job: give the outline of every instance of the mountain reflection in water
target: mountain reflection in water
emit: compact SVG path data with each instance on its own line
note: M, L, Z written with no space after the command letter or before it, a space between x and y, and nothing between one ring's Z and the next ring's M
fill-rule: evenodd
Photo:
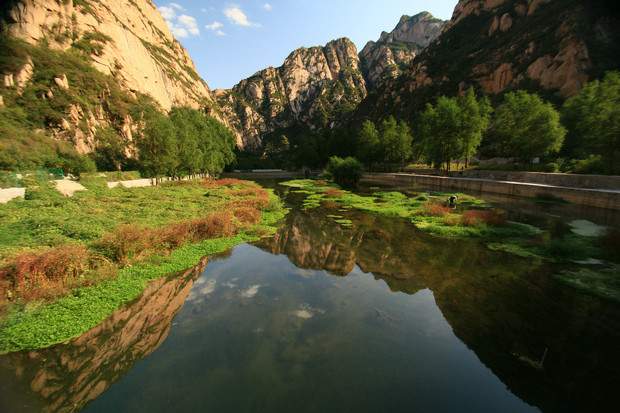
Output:
M594 407L608 408L620 383L620 310L617 305L577 292L556 282L549 276L553 270L540 262L492 252L472 240L451 240L434 237L420 232L401 221L362 213L352 213L355 228L347 229L321 217L321 212L311 210L290 215L286 223L273 238L261 242L260 247L274 254L285 254L297 267L309 269L324 269L336 275L348 275L356 266L386 283L391 291L413 294L422 289L429 289L433 292L437 305L457 336L516 394L527 402L539 406L545 411L593 411Z
M550 275L554 269L539 262L491 252L473 240L444 240L420 233L406 222L358 213L346 213L355 225L348 229L338 226L321 210L292 211L276 235L255 245L237 247L229 257L212 261L203 272L205 262L181 276L154 282L142 297L78 339L53 348L0 357L0 412L44 411L48 412L103 411L380 411L424 410L445 411L532 411L534 405L544 411L604 411L620 383L620 359L618 355L620 312L617 306L557 284Z

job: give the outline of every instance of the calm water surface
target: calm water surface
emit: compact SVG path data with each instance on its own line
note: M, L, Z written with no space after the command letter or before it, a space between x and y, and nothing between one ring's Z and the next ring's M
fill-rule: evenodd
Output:
M75 341L46 350L0 357L0 412L318 412L385 412L418 411L451 412L613 411L611 403L620 384L620 306L567 288L550 277L557 269L540 263L492 252L474 241L441 240L418 232L406 222L357 213L347 213L355 227L343 229L326 216L330 210L293 210L274 238L252 245L244 245L183 275L154 282L141 298ZM530 205L535 214L528 216L521 207L514 212L540 224L558 226L567 218ZM288 198L295 205L295 195Z

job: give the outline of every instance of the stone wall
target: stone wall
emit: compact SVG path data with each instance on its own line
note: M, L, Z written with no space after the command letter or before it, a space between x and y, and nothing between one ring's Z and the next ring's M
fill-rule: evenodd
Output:
M393 185L418 185L443 190L454 189L466 191L488 193L530 198L556 198L579 205L616 210L620 210L620 190L612 191L597 189L584 189L528 183L500 181L484 179L446 177L438 176L392 173L377 173L373 174L364 174L363 182Z

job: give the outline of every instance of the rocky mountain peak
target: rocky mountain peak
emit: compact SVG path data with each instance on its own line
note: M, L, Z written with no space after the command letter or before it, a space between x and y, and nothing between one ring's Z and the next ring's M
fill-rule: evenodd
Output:
M331 41L324 46L304 47L295 50L288 56L280 67L261 70L248 79L243 80L229 90L217 90L215 95L226 116L240 135L241 146L250 149L259 147L263 136L276 130L296 125L303 125L311 129L326 127L335 120L328 115L340 112L339 108L357 105L366 95L366 85L360 69L360 62L356 47L351 40L344 38Z
M409 66L419 52L425 48L440 35L445 25L445 21L435 18L430 12L423 12L413 16L403 15L392 32L383 32L377 42L368 42L360 54L364 74L370 88L377 87L387 80L396 78Z

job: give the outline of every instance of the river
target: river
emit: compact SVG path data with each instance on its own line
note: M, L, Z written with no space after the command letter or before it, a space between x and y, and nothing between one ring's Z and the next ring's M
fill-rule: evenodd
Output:
M242 245L187 272L152 283L142 297L78 339L44 350L0 356L0 412L23 412L389 412L412 411L455 412L531 412L608 411L620 385L620 305L575 290L554 279L555 266L490 250L476 240L448 240L424 234L405 221L356 212L345 212L354 225L349 228L334 224L328 208L302 210L298 194L282 192L293 209L275 236L253 244ZM579 214L567 206L548 206L522 201L511 213L548 228Z

